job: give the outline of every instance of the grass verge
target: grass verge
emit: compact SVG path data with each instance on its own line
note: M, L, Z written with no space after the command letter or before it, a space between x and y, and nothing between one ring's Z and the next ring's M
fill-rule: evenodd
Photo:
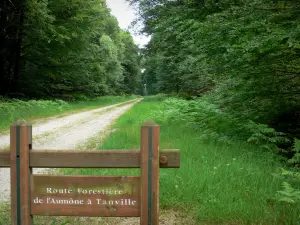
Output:
M242 225L246 224L267 225L299 224L300 206L273 201L276 191L280 189L282 181L271 175L278 171L282 165L277 157L269 153L245 143L234 140L229 144L217 142L213 139L203 140L199 138L199 134L182 123L176 123L171 120L160 120L156 113L165 109L160 101L146 99L132 108L125 114L119 118L112 127L115 131L109 134L105 141L97 149L126 149L139 148L140 136L140 126L147 120L155 118L155 122L161 126L161 148L179 148L181 152L181 169L160 169L160 206L162 210L182 212L180 216L189 216L189 222L165 223L166 224L179 224L192 225L199 224L206 225L231 224ZM65 169L63 174L70 175L76 174L87 175L139 175L139 169ZM72 218L70 224L114 224L112 223L97 223L79 218ZM41 221L40 217L35 221Z
M210 140L203 141L199 138L199 134L184 124L178 124L171 121L155 119L161 127L161 148L179 148L181 152L181 169L160 169L160 208L165 209L173 209L181 211L187 214L192 214L196 224L296 224L300 219L300 207L296 205L291 205L274 201L274 197L282 182L271 174L278 171L282 166L275 156L243 142L234 141L230 144L223 144ZM145 121L156 117L156 112L162 110L162 103L156 100L151 101L147 100L136 105L125 114L119 118L113 128L117 130L110 134L102 145L97 149L126 149L139 148L140 134L140 127ZM64 174L103 175L139 175L139 169L65 169Z
M131 96L109 96L101 97L91 100L87 101L67 102L60 100L32 100L28 101L16 100L17 99L12 100L0 101L0 132L3 133L8 130L10 125L17 119L34 120L47 117L54 116L62 116L84 110L88 110L109 105L131 100L138 97L133 95Z

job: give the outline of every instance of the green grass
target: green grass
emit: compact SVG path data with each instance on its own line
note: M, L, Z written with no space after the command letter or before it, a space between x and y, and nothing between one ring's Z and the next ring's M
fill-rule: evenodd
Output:
M126 101L137 98L137 96L106 96L87 101L67 102L60 100L32 100L28 101L16 100L17 99L4 101L0 99L0 132L7 131L9 127L14 121L18 119L33 120L47 117L60 115L64 115L77 112L81 110L87 110L105 106Z
M275 156L243 142L235 141L231 144L223 144L210 140L203 141L199 138L199 134L184 124L177 124L171 121L154 121L161 126L161 141L160 148L179 148L181 152L181 167L177 169L160 169L160 207L165 209L172 208L193 214L198 224L297 224L300 220L300 207L296 205L291 205L284 203L279 203L273 200L276 191L280 189L281 181L273 176L282 166ZM117 131L110 134L106 140L98 149L126 149L139 148L140 136L140 126L147 120L156 118L155 113L162 109L162 103L158 101L146 101L136 105L124 115L119 118L114 126ZM65 169L64 174L103 175L139 175L139 169Z
M277 191L281 189L281 180L273 176L272 173L277 173L283 165L279 161L279 159L272 154L240 141L232 140L230 144L220 143L212 138L204 140L198 137L202 136L183 123L177 123L172 120L161 120L156 114L164 109L163 103L154 98L139 103L118 119L113 127L116 131L111 133L98 149L126 149L139 148L140 140L140 126L147 120L155 118L155 122L161 126L160 148L179 148L181 153L181 167L177 169L160 169L160 209L174 209L186 213L190 213L195 220L195 224L228 224L245 225L251 224L278 225L289 224L293 225L300 224L300 206L291 204L277 202L273 200ZM66 169L62 171L67 175L75 174L90 175L139 175L139 169ZM5 217L0 216L0 224ZM36 221L42 221L38 217Z
M0 202L0 225L7 225L11 224L10 215L10 203L6 202Z

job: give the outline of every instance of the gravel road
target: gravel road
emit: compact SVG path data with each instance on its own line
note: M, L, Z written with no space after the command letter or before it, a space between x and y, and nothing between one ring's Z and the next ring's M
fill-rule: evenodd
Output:
M33 149L65 149L63 150L74 149L78 144L83 145L90 138L94 136L99 132L104 131L108 126L112 124L114 120L124 113L135 104L142 100L141 99L137 99L126 102L126 104L122 103L112 105L93 110L82 112L59 118L52 118L51 120L39 121L37 124L33 123L32 134L33 132ZM10 199L10 168L0 168L0 201ZM9 145L10 140L9 135L0 136L0 148L2 148ZM41 173L46 169L34 169L32 173Z
M125 103L127 104L121 103L93 110L82 112L59 118L53 117L41 120L33 123L32 131L33 135L33 149L62 149L66 150L75 148L79 145L84 146L88 139L107 129L114 121L117 118L123 114L135 104L142 100L142 99L131 100ZM71 217L72 225L84 225L88 224L99 225L138 225L140 224L138 216L134 218L110 217L112 218L102 217L93 218L89 217ZM196 224L194 220L179 212L172 210L160 210L160 224L165 225L173 225L177 224L194 225ZM0 168L0 201L10 200L10 168ZM2 135L0 138L0 149L9 145L10 140L9 135ZM43 225L53 224L50 216L49 218L39 224ZM56 217L58 224L62 223L67 219L64 217ZM32 173L41 173L45 172L45 169L34 169ZM9 211L0 211L0 213L9 213Z

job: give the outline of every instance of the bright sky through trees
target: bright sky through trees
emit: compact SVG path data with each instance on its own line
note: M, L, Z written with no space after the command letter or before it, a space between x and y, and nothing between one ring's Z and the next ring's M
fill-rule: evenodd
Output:
M107 5L111 10L111 14L116 17L119 23L119 26L123 29L128 29L128 26L129 28L131 22L135 19L134 10L129 4L129 3L124 0L106 0L107 4ZM135 43L139 45L143 45L147 44L150 38L149 37L137 35L130 31L134 39Z

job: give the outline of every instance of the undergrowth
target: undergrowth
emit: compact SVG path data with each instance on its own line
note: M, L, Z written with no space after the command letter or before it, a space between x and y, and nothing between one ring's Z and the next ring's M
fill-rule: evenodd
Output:
M235 120L204 99L189 101L172 98L168 98L164 101L156 101L155 97L151 97L136 105L124 115L119 118L113 127L116 131L110 134L103 144L99 145L99 149L132 149L139 148L140 136L140 126L147 120L152 119L161 126L160 149L173 148L180 149L181 165L180 169L160 169L160 207L166 209L176 209L192 215L195 220L195 224L267 224L296 224L300 219L300 206L296 204L292 205L286 202L278 201L276 193L281 189L283 178L273 174L278 174L284 165L273 151L272 147L274 143L281 140L281 134L277 134L273 129L267 129L261 125L250 122L244 124L240 121ZM72 174L93 175L139 175L139 169L67 169L63 172L68 175ZM266 145L271 148L260 147ZM260 128L255 131L254 127Z
M293 147L293 152L294 150L295 154L291 159L287 160L288 165L292 166L289 168L282 168L280 175L283 180L282 185L282 189L278 191L277 190L277 194L276 199L281 202L284 202L291 205L291 207L296 204L300 204L300 172L299 168L300 164L300 140L296 139L295 139ZM273 175L278 177L278 173Z
M276 143L287 141L282 133L277 132L263 124L258 124L251 121L244 121L238 120L223 112L205 98L190 101L164 96L154 96L146 99L133 107L116 121L111 129L115 129L97 149L138 149L140 144L140 127L146 120L153 120L161 126L160 143L160 149L180 149L180 169L160 169L160 208L177 210L191 215L193 224L237 224L241 225L256 224L293 225L300 222L300 191L300 177L297 167L299 160L299 141L295 140L294 148L295 154L293 159L286 161L294 166L287 168L278 155L274 154ZM61 170L65 175L79 174L84 175L120 175L125 176L130 175L139 176L139 169L70 169ZM83 222L77 223L75 217L70 224L88 224Z
M284 133L275 131L274 129L264 124L260 124L250 120L245 121L245 120L238 119L224 112L215 104L211 103L210 99L204 97L200 99L189 101L172 97L165 100L161 109L152 113L152 117L167 122L171 121L185 124L199 134L199 138L203 140L208 140L213 139L216 141L228 144L232 143L233 140L241 140L255 145L259 148L267 149L273 152L284 151L278 148L277 145L289 142Z

